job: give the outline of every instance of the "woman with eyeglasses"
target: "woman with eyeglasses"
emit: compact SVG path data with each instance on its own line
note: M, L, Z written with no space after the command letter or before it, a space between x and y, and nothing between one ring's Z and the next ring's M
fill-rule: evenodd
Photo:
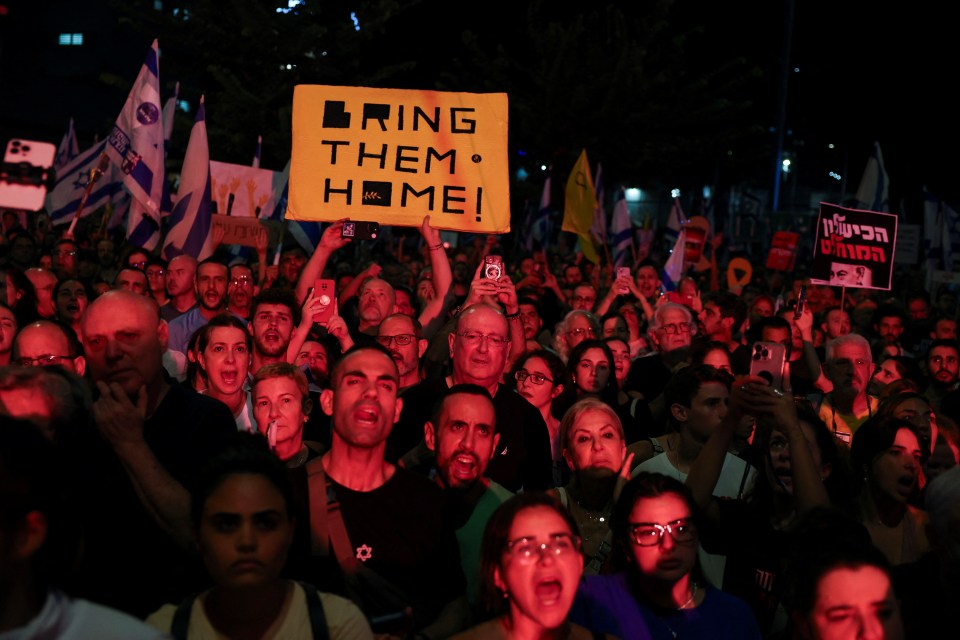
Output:
M698 563L698 543L697 508L690 490L678 480L658 473L641 472L624 486L613 513L611 524L616 565L620 571L606 575L584 577L570 614L571 620L625 640L690 638L699 639L759 639L761 635L754 616L745 602L708 584L701 574Z
M524 398L540 411L549 432L553 465L553 486L562 486L567 478L566 465L563 458L560 437L560 420L554 411L555 400L563 394L565 388L564 381L566 367L557 355L550 351L541 350L524 354L514 365L512 375L517 393Z
M480 551L480 598L489 620L453 637L454 640L535 640L548 639L581 640L605 638L603 634L595 633L580 625L569 623L567 617L582 574L584 562L576 532L576 524L554 499L541 492L525 492L509 499L499 506L487 522Z

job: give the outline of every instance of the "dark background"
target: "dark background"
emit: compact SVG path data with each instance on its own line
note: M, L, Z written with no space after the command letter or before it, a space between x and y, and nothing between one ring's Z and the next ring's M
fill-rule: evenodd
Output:
M784 152L796 169L782 181L779 211L811 214L820 199L843 204L854 195L875 140L880 143L890 180L891 210L917 223L922 213L922 186L956 206L960 203L956 146L958 130L951 94L958 66L947 9L916 3L894 9L863 3L751 0L732 4L691 0L624 2L411 1L305 2L288 13L277 13L270 2L58 0L42 1L0 0L0 135L58 142L73 116L82 149L108 134L154 37L159 39L161 95L168 98L178 80L190 112L178 112L167 173L178 172L200 94L205 94L211 159L248 164L259 133L264 139L262 167L280 171L289 159L292 89L297 83L309 83L509 93L511 168L529 175L511 186L514 201L537 200L544 180L540 166L552 166L557 197L580 150L586 148L592 164L602 163L608 195L620 184L642 187L653 196L646 209L662 219L669 207L671 187L681 188L689 215L697 212L696 193L709 184L717 195L738 188L761 194L769 214L782 103ZM83 32L82 47L57 46L59 33Z

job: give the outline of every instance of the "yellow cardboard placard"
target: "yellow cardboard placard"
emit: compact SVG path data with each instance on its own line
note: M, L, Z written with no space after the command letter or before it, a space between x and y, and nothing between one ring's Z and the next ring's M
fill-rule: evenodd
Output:
M286 218L300 221L369 220L385 225L419 227L427 214L433 228L480 233L503 233L511 231L507 140L508 128L508 102L506 93L482 94L317 85L295 86L293 109L293 142Z

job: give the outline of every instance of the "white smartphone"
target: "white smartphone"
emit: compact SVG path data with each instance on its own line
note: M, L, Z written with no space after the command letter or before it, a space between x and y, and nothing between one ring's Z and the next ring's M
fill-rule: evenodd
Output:
M43 207L47 192L47 184L51 175L57 146L51 143L19 139L13 139L8 142L4 157L4 166L0 180L0 207L30 211L40 211Z

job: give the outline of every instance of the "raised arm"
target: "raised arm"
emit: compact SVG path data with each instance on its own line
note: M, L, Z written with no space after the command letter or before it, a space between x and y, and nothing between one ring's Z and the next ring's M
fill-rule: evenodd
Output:
M309 290L324 271L331 255L337 250L350 243L352 239L340 237L343 223L348 218L344 218L330 224L323 232L317 248L302 270L296 286L296 292L298 303L302 304L305 300Z
M444 322L444 310L452 303L451 287L453 279L450 263L438 231L430 225L430 216L426 215L423 220L420 230L427 247L431 266L432 279L435 295L425 306L419 317L420 324L423 328L425 337L430 338Z

